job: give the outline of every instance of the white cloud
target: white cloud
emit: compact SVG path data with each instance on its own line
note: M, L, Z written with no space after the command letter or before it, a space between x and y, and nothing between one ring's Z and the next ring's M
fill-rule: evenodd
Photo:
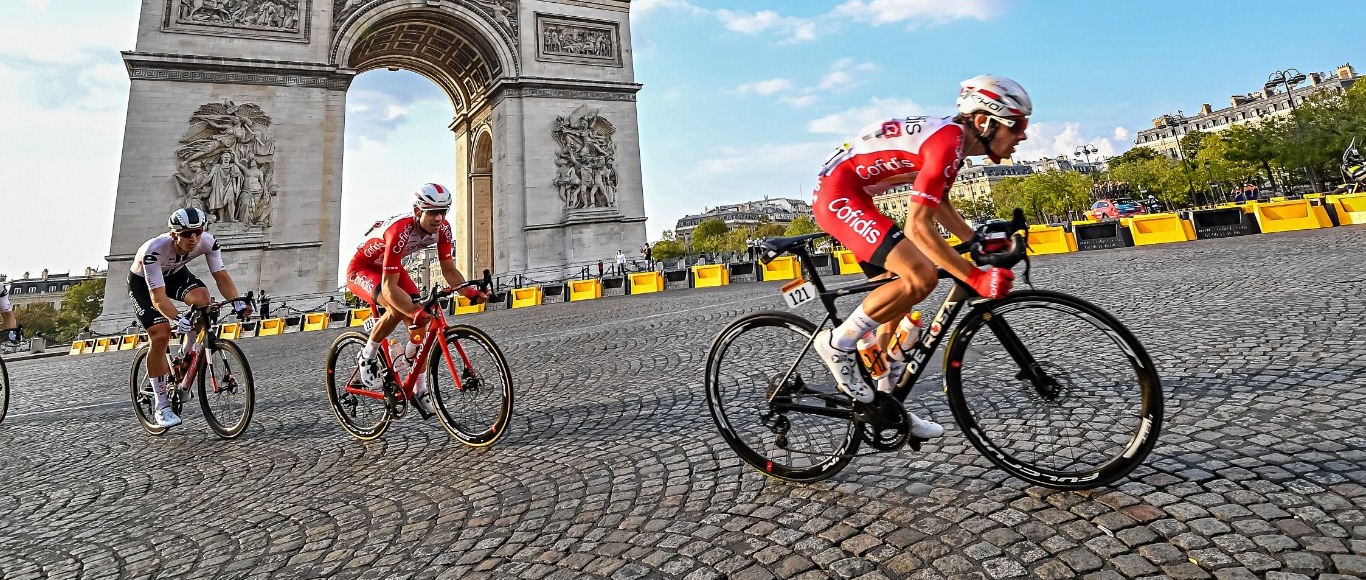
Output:
M791 89L792 83L790 79L782 78L777 78L742 84L736 90L741 94L755 94L763 96L771 95L779 92Z
M718 9L712 13L730 30L750 35L757 35L761 33L772 32L786 37L783 43L792 44L813 40L818 36L814 20L783 16L771 10L766 10L753 13L740 12L724 9Z
M1039 122L1030 124L1027 131L1028 139L1019 145L1014 158L1021 160L1036 160L1044 157L1053 158L1060 156L1072 158L1079 147L1086 145L1094 146L1098 151L1090 156L1092 160L1115 155L1122 149L1127 149L1127 141L1123 138L1112 138L1084 135L1079 124L1074 122L1053 123Z
M694 13L705 13L706 11L684 0L632 0L630 8L630 14L633 19L647 15L662 10L682 10Z
M802 108L811 106L819 101L819 97L811 94L805 94L807 95L793 96L785 96L778 99L782 102L794 108Z
M36 10L42 11L47 9L50 0L27 0L28 5Z
M385 120L391 121L407 115L407 111L405 108L392 104L388 106L386 113Z
M808 123L808 131L812 133L851 136L867 125L886 119L924 114L923 108L911 100L891 98L873 98L867 105L830 114Z
M744 146L729 146L720 148L712 158L703 160L700 165L700 173L705 176L736 175L751 177L766 172L774 172L795 175L815 175L819 170L819 163L834 149L831 143L814 142L793 144L755 144Z
M1005 11L1008 0L956 0L949 2L938 0L849 0L832 10L832 15L876 26L906 22L910 29L925 25L942 24L956 20L970 18L985 20L999 15Z
M1124 127L1120 126L1115 128L1113 134L1113 139L1118 140L1128 140L1130 135L1129 131Z

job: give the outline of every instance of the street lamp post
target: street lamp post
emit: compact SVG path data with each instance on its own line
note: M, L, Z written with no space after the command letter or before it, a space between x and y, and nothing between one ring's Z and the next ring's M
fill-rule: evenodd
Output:
M1087 145L1078 146L1074 152L1074 157L1084 157L1088 165L1090 164L1089 155L1094 153L1098 153L1098 150L1095 146L1087 144Z
M1268 90L1273 90L1278 86L1284 85L1289 104L1292 112L1291 114L1296 126L1296 130L1299 131L1299 121L1295 114L1296 108L1293 92L1294 87L1306 80L1306 76L1294 68L1287 68L1270 74L1264 87ZM1316 172L1310 167L1305 167L1314 190L1318 190L1318 181ZM1285 194L1289 194L1289 186L1287 182Z

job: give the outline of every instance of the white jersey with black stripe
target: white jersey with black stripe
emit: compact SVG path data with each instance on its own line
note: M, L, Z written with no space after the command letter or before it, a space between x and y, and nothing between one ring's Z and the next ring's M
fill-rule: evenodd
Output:
M8 298L9 292L7 285L3 283L0 283L0 313L6 313L11 311L12 307Z
M205 256L211 273L221 271L225 269L222 259L219 245L211 233L205 232L201 236L197 245L188 254L180 254L176 251L174 238L168 233L149 240L140 247L130 268L131 272L145 278L149 289L165 287L164 276L180 270L196 257Z

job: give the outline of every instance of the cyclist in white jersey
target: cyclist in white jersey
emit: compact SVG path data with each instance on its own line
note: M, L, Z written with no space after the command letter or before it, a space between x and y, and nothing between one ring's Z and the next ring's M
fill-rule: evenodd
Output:
M17 342L21 340L22 336L22 330L19 326L8 297L8 289L5 284L0 283L0 340L11 342Z
M208 217L198 208L185 208L174 211L168 219L170 232L148 240L138 249L128 276L128 291L135 305L135 315L148 334L152 353L166 353L173 329L184 336L192 330L188 314L178 311L172 298L193 306L207 306L212 299L205 285L186 267L195 257L204 256L221 295L228 299L239 298L235 283L224 267L218 243L211 234L204 232ZM147 356L147 373L156 397L155 421L162 428L178 425L181 421L169 407L166 385L170 371L169 361L164 356ZM235 312L244 319L251 315L251 305L237 301L233 306Z

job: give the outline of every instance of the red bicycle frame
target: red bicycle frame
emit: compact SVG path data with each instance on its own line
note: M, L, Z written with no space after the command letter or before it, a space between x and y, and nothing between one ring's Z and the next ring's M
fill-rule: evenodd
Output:
M418 375L417 370L425 368L432 349L432 343L439 337L444 338L444 332L448 326L445 319L445 312L437 308L429 323L422 343L413 364L406 377L401 377L399 383L401 398L410 400L415 396L413 391ZM457 389L464 390L461 375L457 370L454 363L454 358L447 343L444 339L440 341L441 348ZM383 392L367 389L362 386L355 386L354 375L360 371L357 369L353 374L352 380L348 381L344 391L351 394L379 399L385 398ZM385 363L390 372L394 372L387 339L380 343ZM455 348L465 368L471 368L470 362L461 345L457 341Z

